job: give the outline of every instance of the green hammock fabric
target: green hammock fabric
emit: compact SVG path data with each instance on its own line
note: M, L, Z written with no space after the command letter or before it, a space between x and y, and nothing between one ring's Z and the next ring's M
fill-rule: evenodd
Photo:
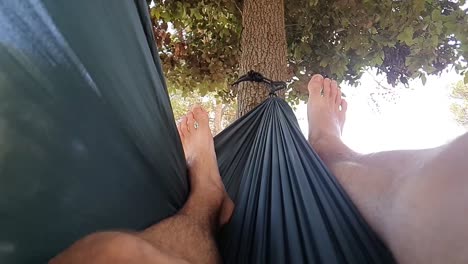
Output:
M8 0L0 2L0 263L43 263L78 239L94 231L114 229L143 229L177 212L187 198L188 186L183 152L178 136L153 37L145 0L128 0L104 1ZM290 108L281 99L271 98L215 138L220 169L227 189L237 205L232 221L221 233L220 248L226 263L393 263L392 256L361 218L348 198L301 135Z

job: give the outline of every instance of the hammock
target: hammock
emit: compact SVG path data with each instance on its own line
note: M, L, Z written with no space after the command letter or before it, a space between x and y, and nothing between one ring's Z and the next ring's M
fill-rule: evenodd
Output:
M120 229L143 229L177 212L183 205L189 191L183 152L176 128L153 37L146 0L94 1L21 0L0 2L0 263L43 263L83 236L99 230ZM222 231L218 242L225 263L393 263L392 256L360 216L350 200L301 134L291 109L282 99L270 98L217 136L215 142L220 171L228 192L236 204L232 220Z

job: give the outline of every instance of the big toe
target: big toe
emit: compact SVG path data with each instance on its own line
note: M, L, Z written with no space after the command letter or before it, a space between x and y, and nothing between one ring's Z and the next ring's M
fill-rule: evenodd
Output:
M198 121L198 122L202 122L204 124L208 124L208 114L206 110L200 106L199 105L195 105L194 107L193 105L191 112L193 113L194 119Z
M322 75L318 74L315 74L311 79L308 84L309 98L309 99L319 97L321 96L321 94L323 87L323 83L324 79Z

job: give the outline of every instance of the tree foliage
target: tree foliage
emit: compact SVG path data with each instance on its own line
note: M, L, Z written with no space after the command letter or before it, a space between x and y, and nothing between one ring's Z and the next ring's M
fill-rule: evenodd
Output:
M163 63L166 76L170 85L177 87L183 91L185 95L195 88L203 95L209 92L214 92L223 99L231 98L228 83L234 79L237 73L238 58L240 53L239 46L241 27L240 15L236 10L235 2L227 0L221 1L155 1L155 6L151 8L151 15L153 22L156 41L160 52L160 56Z
M454 100L454 101L451 106L451 110L454 114L457 122L462 125L468 127L468 83L464 83L460 81L453 86L453 90L452 91L451 96Z
M380 73L386 74L388 83L394 85L400 82L407 84L409 79L420 78L425 83L426 75L437 74L448 67L453 67L461 74L467 74L465 58L468 58L468 12L460 7L465 4L465 0L415 0L411 1L397 0L285 0L285 18L288 47L288 61L292 90L288 93L292 99L297 98L301 93L305 83L313 73L321 73L340 80L356 83L367 67L377 67ZM229 84L237 75L240 50L239 46L242 29L242 0L167 1L157 0L151 8L154 30L167 78L174 85L185 91L197 90L204 94L210 91L214 91L223 98L230 98Z

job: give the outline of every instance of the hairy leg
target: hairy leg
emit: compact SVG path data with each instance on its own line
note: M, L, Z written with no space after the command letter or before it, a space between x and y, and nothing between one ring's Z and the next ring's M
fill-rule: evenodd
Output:
M345 119L347 105L343 98L335 82L316 74L309 83L309 100L308 104L309 124L309 142L334 174L366 220L390 248L399 262L404 263L468 263L468 254L460 248L468 243L468 221L460 220L468 218L468 193L465 189L468 185L468 165L463 155L464 149L468 149L468 134L445 146L433 149L392 151L361 155L348 148L340 139Z
M162 263L186 264L190 262L186 260L178 257L153 246L145 240L140 238L135 233L115 232L99 232L87 236L74 244L69 248L51 260L49 264L83 264L81 263L98 264L110 263L117 264L139 264Z
M183 145L190 176L191 192L185 205L177 214L139 233L109 232L104 232L93 234L79 241L51 261L52 264L63 263L71 264L76 263L142 263L220 263L220 258L214 237L219 227L229 221L234 205L226 193L218 171L212 136L209 129L207 113L199 107L194 107L182 120L178 128Z

